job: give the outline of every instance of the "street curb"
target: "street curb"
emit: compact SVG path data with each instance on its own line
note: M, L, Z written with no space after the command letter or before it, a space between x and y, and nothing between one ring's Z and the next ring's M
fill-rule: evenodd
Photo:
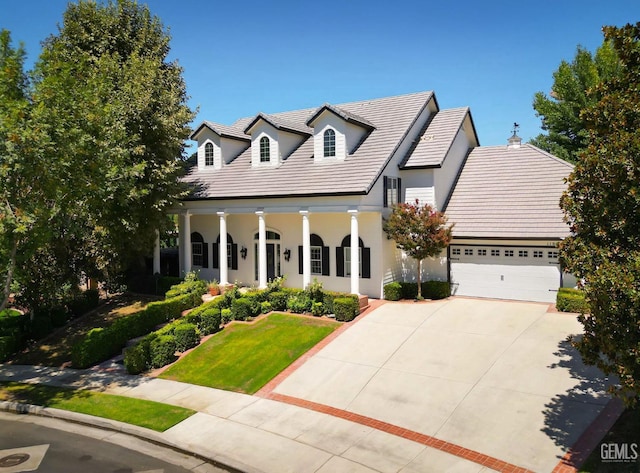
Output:
M0 411L23 415L30 415L61 420L99 429L128 435L164 448L167 448L210 464L215 467L225 469L232 473L247 473L247 470L241 470L238 465L233 465L232 462L225 463L179 446L162 438L161 433L152 430L118 421L80 413L54 408L48 408L43 406L7 401L0 401Z

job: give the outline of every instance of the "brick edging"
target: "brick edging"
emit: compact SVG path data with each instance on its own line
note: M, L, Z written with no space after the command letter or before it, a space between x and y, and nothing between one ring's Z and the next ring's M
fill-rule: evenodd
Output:
M586 460L620 416L624 410L624 405L620 399L612 398L606 405L596 418L581 435L576 442L562 458L551 473L577 473L579 468Z
M424 434L369 417L322 404L273 392L263 396L267 399L278 401L326 414L353 422L425 445L500 472L509 473L533 473L532 471L476 451Z

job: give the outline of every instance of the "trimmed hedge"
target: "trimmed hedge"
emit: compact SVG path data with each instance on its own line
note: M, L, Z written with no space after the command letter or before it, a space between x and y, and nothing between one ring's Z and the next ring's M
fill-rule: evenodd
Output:
M436 281L435 280L422 282L421 289L422 297L434 300L443 299L449 297L451 294L450 284L445 281ZM401 299L417 299L417 283L413 282L399 282L385 285L384 289L385 293L385 299L392 300L399 300L397 299L387 299L387 287L393 284L400 284L400 289ZM398 286L393 286L395 291Z
M159 368L171 363L177 359L175 355L177 348L176 340L174 336L170 335L160 335L153 339L150 344L151 364L151 368Z
M287 303L289 296L288 292L282 291L273 291L268 296L268 302L272 305L272 310L277 311L282 311L287 309Z
M217 332L221 330L221 324L222 320L221 315L221 310L217 308L210 308L200 315L200 320L197 324L197 328L202 336L211 334Z
M241 297L233 300L231 309L233 321L234 320L244 321L251 317L258 315L260 310L260 306L258 302L249 298L245 297Z
M176 325L173 331L177 350L183 352L198 345L200 337L197 332L196 325L187 322L183 322Z
M564 312L585 313L589 313L589 307L583 291L573 288L560 288L558 291L556 301L556 306L557 310Z
M402 296L402 285L398 282L391 282L393 283L386 284L383 289L384 291L384 299L394 301L400 300Z
M147 334L157 326L180 316L183 311L195 306L201 302L201 292L195 292L181 295L167 300L150 303L143 311L118 319L110 327L92 329L82 340L74 345L72 349L72 363L75 368L86 368L94 364L107 360L120 352L128 340Z
M358 298L354 296L348 297L341 297L333 299L333 307L335 315L336 320L346 322L353 320L359 313L359 303Z

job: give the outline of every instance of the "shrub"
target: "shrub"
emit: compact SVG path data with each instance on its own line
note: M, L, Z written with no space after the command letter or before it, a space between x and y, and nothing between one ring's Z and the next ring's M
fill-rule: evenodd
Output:
M324 315L324 306L322 302L313 302L312 304L311 311L312 315L318 317Z
M173 286L180 285L183 281L183 279L178 277L172 276L163 276L158 278L156 282L156 289L155 294L166 294L171 288Z
M340 298L335 298L333 302L335 315L336 320L341 321L347 322L353 320L359 313L359 302L357 297L338 297Z
M225 308L221 310L221 316L223 325L224 324L226 324L233 320L233 317L231 309L227 308Z
M273 291L268 296L268 301L271 305L273 310L278 311L282 311L287 309L287 301L289 297L288 293L284 291Z
M259 305L254 301L250 299L245 297L241 297L233 301L231 309L233 319L243 321L259 313Z
M129 374L139 374L151 367L151 352L150 345L155 336L147 336L140 341L134 346L126 349L124 355L124 365Z
M310 311L311 307L311 300L306 292L302 292L298 294L292 295L288 298L287 307L291 312L298 313L302 313Z
M30 333L32 339L38 340L46 336L51 333L53 329L53 325L51 319L48 315L35 316L31 322Z
M451 294L451 290L449 282L445 281L437 281L433 280L422 283L422 293L424 297L434 300L443 299L449 297Z
M196 293L199 297L207 291L207 282L203 280L198 279L196 274L192 272L187 274L187 275L182 283L173 286L165 293L165 299L170 299L180 295Z
M564 312L587 313L589 312L589 307L585 297L584 292L578 289L570 288L560 288L558 291L556 301L556 306L557 310Z
M197 325L198 330L200 331L201 335L206 335L220 331L221 320L221 310L217 308L208 309L200 315L200 321Z
M270 302L269 301L265 301L261 303L260 308L261 313L264 314L268 313L272 311L272 306Z
M189 323L184 323L184 322L176 325L173 331L173 334L175 338L176 348L178 351L183 352L198 345L199 341L199 337L196 330L196 325Z
M402 299L415 299L417 296L417 283L405 282L400 282L401 288Z
M315 277L313 281L307 286L306 291L310 300L313 302L323 302L324 296L323 287L322 283L317 280Z
M402 285L398 282L391 282L393 283L386 284L383 289L384 293L384 299L392 301L396 301L401 299L402 295Z
M68 306L69 310L73 315L78 316L82 315L97 307L100 302L98 289L90 289L74 296L72 300L68 302Z
M170 335L162 335L153 339L150 344L151 364L152 368L159 368L173 362L176 358L175 354L177 347L175 337Z
M0 336L0 362L4 362L6 360L18 349L18 344L15 336Z
M219 305L220 309L227 308L231 308L234 300L240 297L241 295L236 284L226 289L222 297L218 298L220 300Z
M80 341L72 349L72 363L75 368L84 368L105 360L119 353L128 340L147 334L157 326L180 316L183 311L199 304L201 300L200 296L197 292L184 294L167 300L150 303L143 311L118 319L109 327L102 329L93 329Z
M62 327L69 321L70 315L65 307L61 306L57 306L49 309L45 311L49 316L54 327Z

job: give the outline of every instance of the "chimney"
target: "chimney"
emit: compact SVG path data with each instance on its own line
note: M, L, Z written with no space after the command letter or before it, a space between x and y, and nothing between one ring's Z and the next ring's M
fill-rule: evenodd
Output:
M517 131L520 125L515 122L514 123L514 127L512 132L512 136L508 139L508 144L507 148L510 149L518 149L521 147L522 139L517 135Z

